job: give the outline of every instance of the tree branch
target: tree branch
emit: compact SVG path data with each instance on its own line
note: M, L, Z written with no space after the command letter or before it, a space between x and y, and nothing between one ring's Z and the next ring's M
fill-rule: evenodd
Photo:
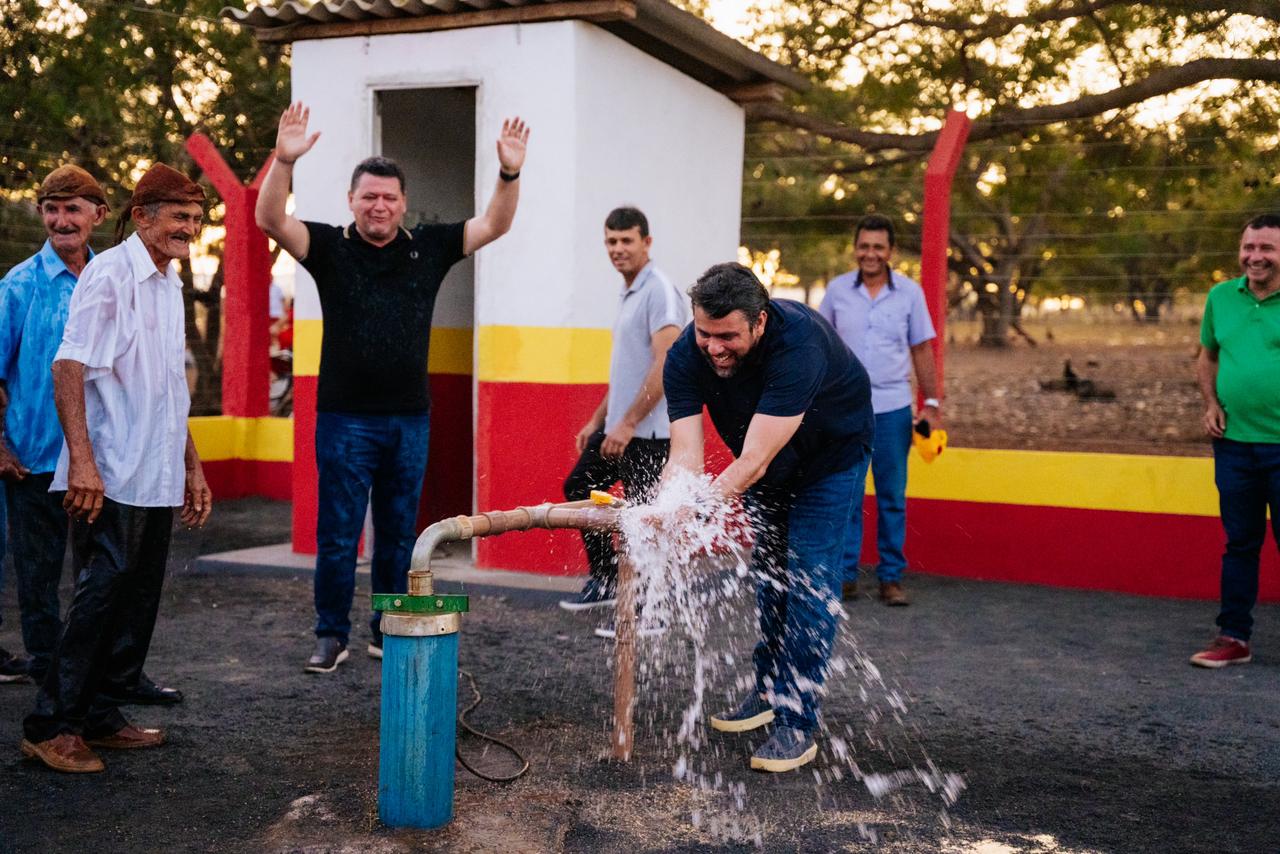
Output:
M1138 6L1150 8L1162 13L1179 12L1186 14L1204 13L1235 14L1247 15L1280 23L1280 6L1269 0L1082 0L1074 3L1056 4L1021 15L991 14L979 23L975 23L966 15L932 18L920 15L914 15L874 27L858 40L863 41L877 35L907 26L964 34L964 38L979 41L1005 36L1019 27L1052 23L1093 16L1097 13L1118 6Z
M968 137L969 142L992 139L1014 131L1096 116L1114 109L1120 109L1206 81L1222 79L1280 82L1280 61L1248 58L1206 58L1191 61L1183 65L1155 69L1142 80L1101 93L1058 104L1006 110L987 118L974 121ZM852 143L868 151L896 150L905 151L929 151L939 135L937 131L917 135L864 131L842 125L822 117L796 111L785 105L773 103L747 104L747 118L757 122L768 121L803 130L836 141Z

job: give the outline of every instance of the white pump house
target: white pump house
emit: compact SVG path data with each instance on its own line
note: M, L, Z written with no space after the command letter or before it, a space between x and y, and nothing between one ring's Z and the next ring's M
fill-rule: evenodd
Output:
M225 13L256 30L261 41L292 43L292 99L306 103L321 141L296 167L294 191L300 218L348 223L347 179L357 161L376 153L395 158L407 172L408 222L463 220L484 209L497 179L496 140L504 118L519 115L532 129L513 231L455 268L444 283L435 312L430 363L433 399L431 455L419 527L447 515L561 499L560 486L574 458L573 436L598 402L608 378L609 340L621 283L603 251L602 220L612 208L628 203L645 211L652 225L654 260L682 287L712 264L737 258L745 116L743 103L780 98L786 88L804 88L805 80L663 0L575 0L549 3L496 0L349 0L305 5L294 1ZM314 408L322 319L314 284L300 268L295 292L294 550L315 550ZM557 572L575 571L581 559L572 535L530 532L479 542L478 565Z

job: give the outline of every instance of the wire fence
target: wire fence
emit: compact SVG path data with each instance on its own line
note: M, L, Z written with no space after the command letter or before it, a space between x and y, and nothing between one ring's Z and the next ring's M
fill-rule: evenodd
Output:
M1153 159L1128 140L985 141L967 147L952 195L945 349L945 421L954 443L967 446L1199 455L1211 452L1200 423L1204 407L1194 373L1205 294L1215 283L1239 276L1239 242L1244 222L1261 213L1280 211L1280 172L1272 158L1223 152L1219 137L1191 136L1178 140L1179 147L1205 155ZM918 280L923 211L923 160L867 167L865 155L816 145L801 133L756 130L747 134L742 234L751 261L776 294L820 304L828 280L857 266L853 229L868 211L890 215L897 227L896 270ZM805 153L785 150L805 145L821 149Z

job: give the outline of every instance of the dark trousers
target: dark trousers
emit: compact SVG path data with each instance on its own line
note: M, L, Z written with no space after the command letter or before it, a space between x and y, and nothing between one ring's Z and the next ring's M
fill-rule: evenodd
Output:
M649 439L633 438L620 458L605 458L599 453L606 434L602 429L593 434L564 484L564 495L568 501L586 500L593 490L607 490L621 479L626 499L633 503L642 503L650 498L668 458L670 443L668 439ZM616 554L610 532L582 530L581 534L589 563L591 580L611 594L616 582Z
M351 630L350 613L354 598L357 547L372 492L373 550L371 565L371 588L374 593L404 593L407 588L407 576L417 535L416 520L428 455L429 415L352 415L320 411L316 423L316 447L318 471L317 557L314 584L316 635L337 637L346 645ZM372 636L380 641L380 612L374 611L370 623Z
M1220 494L1220 510L1227 541L1221 564L1221 611L1216 621L1223 634L1245 641L1250 639L1253 622L1252 611L1257 599L1260 555L1266 533L1268 508L1270 508L1273 535L1280 544L1280 444L1238 442L1227 439L1214 439L1215 481Z
M31 659L31 676L39 683L47 672L61 629L61 615L58 590L63 568L68 536L68 516L62 505L63 493L48 492L54 473L28 474L23 480L7 484L6 494L10 529L10 551L17 590L24 646Z
M35 710L24 719L24 734L30 742L44 741L65 732L92 738L116 732L128 723L117 707L101 698L100 690L116 692L138 683L154 629L169 550L173 513L172 508L142 508L122 505L106 498L100 517L91 525L79 520L72 522L71 536L78 583L48 672L37 694Z

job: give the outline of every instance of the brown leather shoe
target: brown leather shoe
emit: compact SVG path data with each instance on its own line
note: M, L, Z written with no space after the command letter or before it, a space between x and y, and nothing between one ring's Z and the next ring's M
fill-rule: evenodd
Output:
M70 773L86 773L101 772L105 770L105 765L80 736L69 733L63 733L51 739L36 743L23 739L20 746L21 751L25 757L39 760L53 770Z
M879 597L884 604L891 606L908 606L910 602L900 583L894 582L880 583Z
M138 749L156 747L161 745L166 741L164 732L159 729L145 729L129 724L113 734L96 738L87 739L86 743L90 746L107 749Z

